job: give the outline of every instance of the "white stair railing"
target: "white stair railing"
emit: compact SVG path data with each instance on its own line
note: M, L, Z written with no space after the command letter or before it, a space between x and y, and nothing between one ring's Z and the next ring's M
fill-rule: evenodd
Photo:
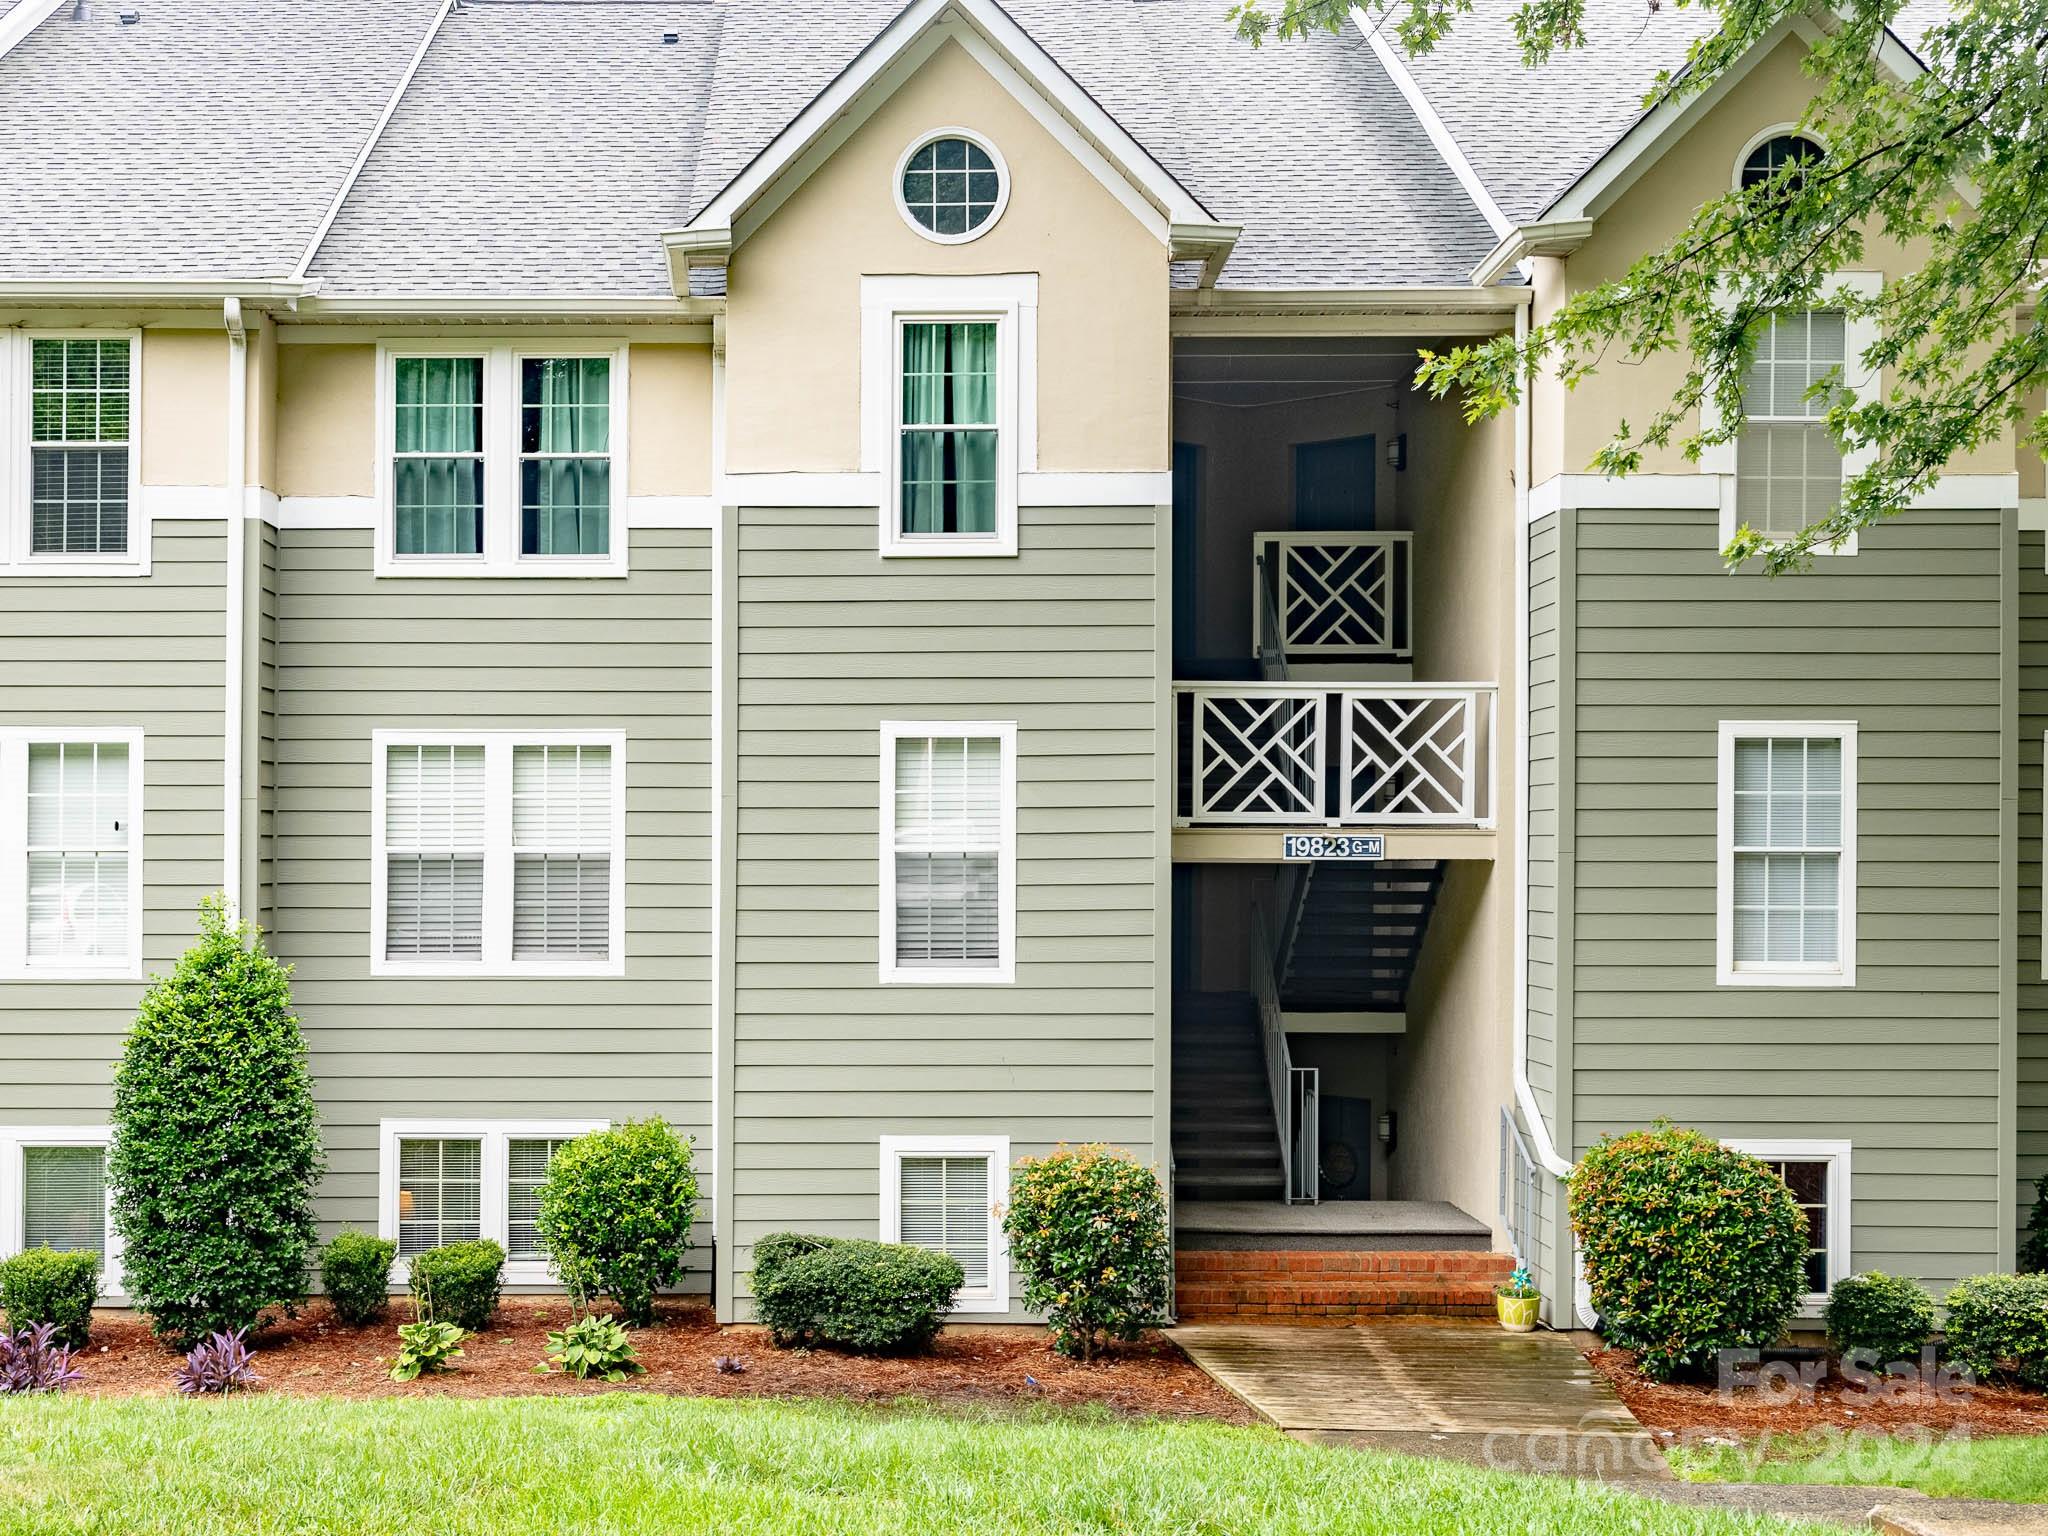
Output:
M1277 962L1269 922L1262 906L1255 902L1251 911L1250 964L1253 993L1259 1015L1261 1042L1281 1159L1284 1197L1294 1203L1300 1179L1300 1141L1295 1110L1297 1069L1292 1065L1277 984ZM1311 1178L1309 1185L1312 1201L1317 1182Z
M1512 1251L1518 1265L1529 1265L1535 1252L1538 1191L1537 1167L1511 1109L1503 1105L1500 1118L1499 1213L1502 1226L1508 1231Z
M1255 655L1275 649L1291 659L1400 661L1412 656L1412 535L1405 532L1294 531L1254 534L1255 612Z

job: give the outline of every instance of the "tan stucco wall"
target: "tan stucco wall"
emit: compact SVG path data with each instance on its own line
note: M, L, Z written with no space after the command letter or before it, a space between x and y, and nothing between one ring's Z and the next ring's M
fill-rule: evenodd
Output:
M225 331L150 329L145 330L141 346L141 396L136 414L140 478L143 484L173 486L226 486L227 340Z
M1043 471L1164 471L1169 465L1167 250L956 43L947 43L734 253L729 276L726 382L727 463L733 471L854 471L859 468L861 279L863 275L1037 273L1040 279L1038 323L1038 463ZM892 183L897 160L915 136L955 124L976 130L997 144L1012 174L1008 205L993 230L961 246L938 245L914 233L897 212Z
M1633 261L1677 235L1700 204L1729 190L1740 150L1757 132L1798 118L1811 93L1811 82L1799 69L1805 46L1794 38L1780 45L1697 121L1692 128L1601 217L1592 236L1566 263L1567 282L1574 294L1622 275ZM1558 470L1581 473L1624 418L1638 430L1684 377L1684 355L1669 352L1641 361L1614 355L1567 396ZM1896 277L1917 269L1925 250L1872 234L1855 269ZM2009 436L1955 457L1948 466L1951 473L2012 473L2013 447ZM1645 451L1641 473L1689 473L1698 470L1677 445L1680 432L1669 447ZM1549 477L1540 456L1533 473L1537 484Z
M276 473L277 419L277 327L267 320L251 326L248 332L247 360L248 370L247 402L246 472L248 485L274 489Z
M293 343L279 347L277 361L276 491L283 496L372 496L375 492L375 346L368 344Z
M699 496L711 493L712 361L709 345L634 345L629 352L629 495Z

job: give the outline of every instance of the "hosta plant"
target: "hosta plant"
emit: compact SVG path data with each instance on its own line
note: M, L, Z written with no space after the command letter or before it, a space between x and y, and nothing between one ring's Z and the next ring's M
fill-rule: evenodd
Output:
M260 1379L253 1369L253 1352L247 1344L247 1329L238 1329L231 1332L219 1331L189 1351L175 1378L177 1389L184 1395L225 1395L254 1389Z
M433 1374L447 1369L450 1362L465 1355L460 1343L469 1335L453 1323L425 1319L399 1328L400 1349L396 1364L390 1374L392 1381L409 1382L424 1374Z
M1144 1328L1163 1321L1172 1297L1172 1256L1168 1238L1165 1193L1155 1172L1125 1151L1098 1145L1061 1147L1045 1158L1021 1160L1013 1173L1004 1224L1014 1261L1025 1278L1025 1304L1046 1314L1059 1352L1092 1361L1102 1338L1135 1341Z
M576 1319L565 1328L548 1333L548 1360L567 1374L581 1380L596 1376L615 1383L644 1370L624 1326L615 1318L592 1313ZM535 1367L536 1373L549 1374L550 1366L545 1363Z
M49 1323L40 1323L16 1333L0 1332L0 1395L59 1392L81 1380L83 1374L72 1367L72 1351L56 1341L56 1325Z

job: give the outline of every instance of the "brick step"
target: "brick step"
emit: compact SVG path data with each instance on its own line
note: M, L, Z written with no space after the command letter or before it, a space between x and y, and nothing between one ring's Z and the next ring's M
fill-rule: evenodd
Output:
M1495 1283L1510 1275L1515 1263L1509 1254L1451 1249L1403 1250L1306 1249L1298 1250L1228 1249L1184 1249L1176 1253L1176 1273L1183 1281L1198 1278L1203 1282L1258 1283L1286 1280L1317 1282L1332 1276L1377 1279L1424 1276Z
M1513 1259L1506 1254L1452 1250L1219 1250L1183 1250L1176 1254L1176 1310L1182 1322L1257 1321L1335 1325L1375 1317L1401 1315L1486 1317L1494 1314L1494 1287L1512 1271Z

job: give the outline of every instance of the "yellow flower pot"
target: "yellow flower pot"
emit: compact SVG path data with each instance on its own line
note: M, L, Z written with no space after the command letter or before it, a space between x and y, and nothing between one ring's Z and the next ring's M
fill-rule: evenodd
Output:
M1499 1322L1506 1331L1517 1333L1531 1332L1536 1328L1541 1301L1540 1295L1518 1296L1496 1293L1496 1299Z

